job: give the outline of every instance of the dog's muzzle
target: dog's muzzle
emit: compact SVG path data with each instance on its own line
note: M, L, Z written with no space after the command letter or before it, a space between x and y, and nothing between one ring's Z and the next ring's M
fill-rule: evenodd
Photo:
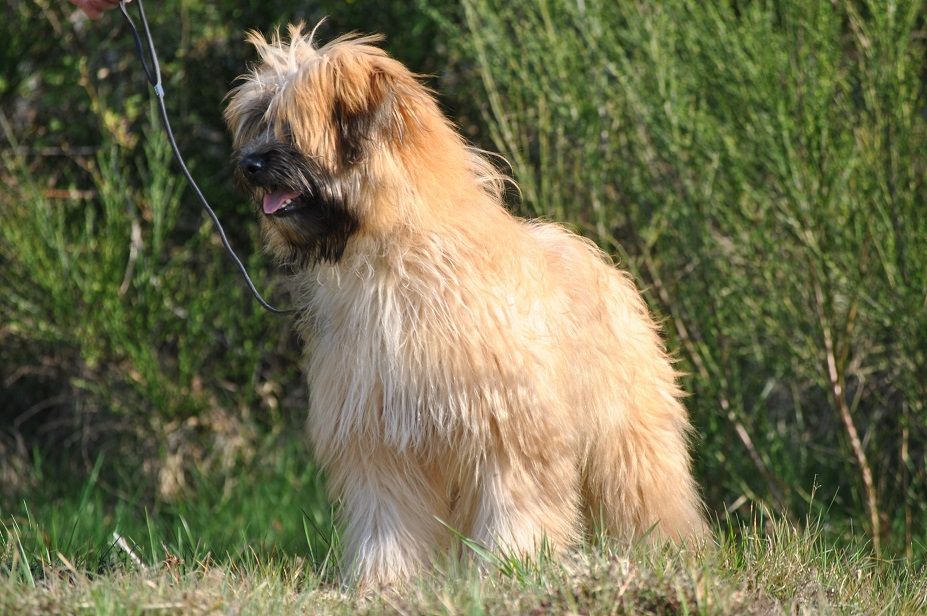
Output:
M242 158L239 164L241 170L245 177L250 181L259 184L267 166L267 158L262 154L253 153Z

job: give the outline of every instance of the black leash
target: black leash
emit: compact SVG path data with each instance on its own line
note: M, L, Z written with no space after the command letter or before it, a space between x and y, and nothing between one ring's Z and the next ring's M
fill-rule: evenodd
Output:
M212 221L226 251L236 265L251 293L263 308L274 314L283 315L294 313L294 309L278 309L267 302L256 288L244 265L233 249L217 216L193 178L187 167L177 144L171 128L165 105L165 93L162 83L159 62L144 9L142 0L134 0L138 7L139 16L144 32L145 44L143 44L141 36L126 7L126 0L120 0L119 7L131 30L142 66L148 80L154 89L162 122L175 157L184 175ZM148 61L144 50L147 45Z

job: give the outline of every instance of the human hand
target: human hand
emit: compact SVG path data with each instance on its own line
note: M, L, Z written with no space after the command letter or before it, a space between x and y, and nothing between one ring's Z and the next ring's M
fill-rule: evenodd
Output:
M99 19L104 11L112 9L119 5L119 0L70 0L70 2L82 10L90 19Z

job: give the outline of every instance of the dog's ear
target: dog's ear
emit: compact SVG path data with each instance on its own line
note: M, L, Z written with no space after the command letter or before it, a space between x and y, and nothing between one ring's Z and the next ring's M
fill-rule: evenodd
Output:
M347 54L334 62L334 83L333 120L337 129L339 155L343 164L354 164L363 160L370 148L380 145L401 143L408 131L413 129L417 119L415 114L423 88L402 64L390 58L377 48L365 46L365 50Z

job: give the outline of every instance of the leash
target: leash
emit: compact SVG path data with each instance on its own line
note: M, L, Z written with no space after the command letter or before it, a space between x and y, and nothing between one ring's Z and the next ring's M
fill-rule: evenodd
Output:
M216 213L210 205L190 173L176 142L167 113L165 102L165 92L162 83L159 61L143 5L143 0L133 0L138 7L139 19L144 31L144 44L138 30L126 7L127 0L120 0L119 7L131 30L137 52L147 79L154 89L161 119L175 158L188 182L212 221L224 247L230 257L234 262L251 293L260 305L270 313L281 315L293 313L296 309L279 309L267 302L257 289L240 258L236 254L229 241ZM145 46L148 52L146 61Z

